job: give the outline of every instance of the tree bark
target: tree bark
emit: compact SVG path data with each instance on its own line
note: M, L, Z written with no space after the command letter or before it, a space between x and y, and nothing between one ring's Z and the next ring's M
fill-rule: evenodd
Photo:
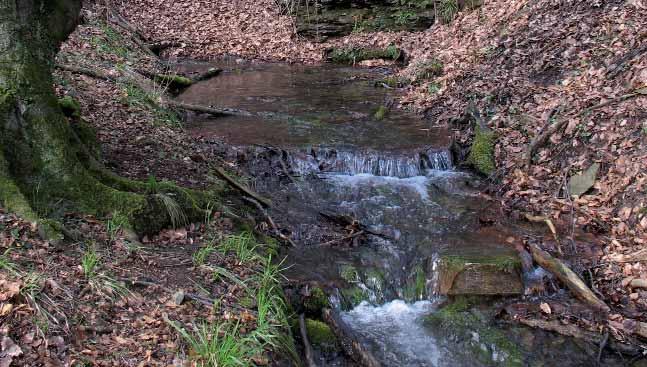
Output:
M139 233L152 233L171 223L170 214L165 212L163 202L147 191L146 185L117 177L106 171L90 156L60 108L54 91L52 74L55 56L61 44L77 26L81 5L81 0L0 0L0 204L31 221L38 221L46 237L60 237L56 222L38 218L53 213L74 210L101 216L118 210L130 218L132 227ZM189 216L201 215L200 204L208 199L214 201L208 196L180 189L169 183L159 186L157 193L172 196Z

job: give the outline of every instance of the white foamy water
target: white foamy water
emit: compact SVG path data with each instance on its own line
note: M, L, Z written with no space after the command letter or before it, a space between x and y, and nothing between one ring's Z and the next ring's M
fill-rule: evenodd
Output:
M357 186L362 185L369 186L382 186L389 185L393 187L408 188L418 193L421 199L426 200L429 198L428 188L427 187L429 180L427 176L418 176L405 178L401 178L390 176L376 176L372 174L357 174L353 175L335 174L324 175L326 178L338 184L348 186Z
M413 303L407 303L401 300L395 300L379 306L373 306L367 302L363 302L350 311L341 313L342 318L367 345L371 346L371 350L384 366L440 367L440 351L434 338L423 325L423 318L434 310L434 303L427 301L420 301Z

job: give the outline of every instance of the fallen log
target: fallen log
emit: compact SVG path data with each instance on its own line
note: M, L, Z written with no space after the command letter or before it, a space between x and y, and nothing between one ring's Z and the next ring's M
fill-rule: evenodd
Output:
M167 105L172 107L186 110L201 113L210 114L216 116L251 116L255 115L250 112L242 110L226 108L219 108L196 105L184 103L169 99L165 99L164 102Z
M381 365L379 361L373 356L371 352L362 345L357 339L352 331L333 309L323 309L323 315L324 321L330 326L333 332L337 337L346 354L356 362L365 367L380 367Z
M543 250L536 245L530 243L529 247L532 254L533 258L538 264L551 273L564 284L568 287L571 292L579 299L583 301L596 310L608 313L610 309L603 301L599 299L573 271L560 260L552 256L547 252Z
M308 338L307 331L305 323L305 317L303 313L299 315L299 322L300 332L305 354L307 367L318 367L314 359L314 355L313 350Z

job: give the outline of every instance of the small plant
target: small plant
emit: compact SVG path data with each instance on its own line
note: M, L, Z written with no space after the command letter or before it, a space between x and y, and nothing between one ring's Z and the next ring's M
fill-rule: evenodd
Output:
M159 193L154 196L163 204L163 205L170 220L173 228L177 228L186 224L188 220L184 212L176 200L168 194Z
M413 21L417 19L416 13L411 11L407 11L401 10L393 14L394 21L396 25L403 26L408 24Z
M199 249L193 254L192 259L195 266L199 266L204 265L209 256L214 252L216 248L215 247L212 243L210 243L205 246Z
M0 253L0 269L8 272L16 276L20 275L17 264L12 261L9 257L10 249L6 249L1 255Z
M451 22L455 17L459 10L459 5L457 0L440 0L437 6L438 6L437 11L439 16L443 23L447 24Z
M107 221L106 225L106 229L110 242L114 241L114 240L119 234L128 224L128 218L124 215L117 211L112 213L111 218Z
M81 267L85 278L89 280L93 278L97 275L97 265L99 264L100 258L93 246L89 246L83 254L81 260Z
M436 82L433 82L429 84L427 90L428 88L428 93L431 95L437 94L440 90L441 88L440 84Z
M247 365L249 359L255 354L262 351L252 347L247 338L240 335L237 325L222 323L203 323L197 326L194 332L190 333L176 322L169 322L173 327L181 336L190 347L195 358L202 366L217 367L226 367L243 366Z
M241 262L245 262L250 261L257 257L256 249L258 247L253 236L250 232L243 232L238 235L231 235L226 238L220 246L222 251L226 253L226 252L233 251Z

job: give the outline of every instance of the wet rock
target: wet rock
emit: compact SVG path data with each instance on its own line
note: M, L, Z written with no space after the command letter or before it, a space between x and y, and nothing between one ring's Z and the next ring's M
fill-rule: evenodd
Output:
M298 33L315 41L322 42L331 37L341 37L352 33L376 31L418 31L426 29L434 23L435 18L432 4L421 2L385 1L354 1L329 1L310 3L308 7L304 6L295 9L294 14L296 20Z
M521 261L516 255L500 254L496 255L442 255L439 261L439 276L438 293L445 295L515 295L523 293L523 284L521 270Z

